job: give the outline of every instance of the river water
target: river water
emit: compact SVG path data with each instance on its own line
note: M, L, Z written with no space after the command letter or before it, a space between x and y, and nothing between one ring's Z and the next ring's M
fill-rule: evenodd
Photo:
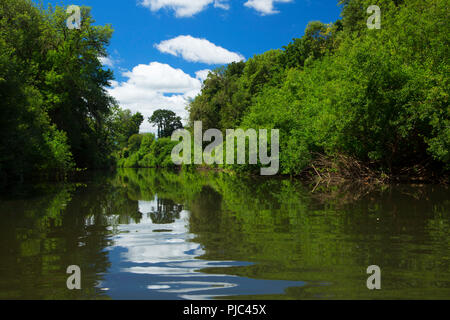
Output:
M11 189L0 197L0 299L450 299L450 190L444 186L401 185L377 187L351 185L334 187L306 185L296 180L242 177L210 172L175 172L146 169L123 169L114 174L98 172L85 177L76 183L36 185ZM70 265L80 266L82 290L68 290L66 283L69 276L66 271ZM368 290L367 285L367 267L377 265L381 270L381 290Z

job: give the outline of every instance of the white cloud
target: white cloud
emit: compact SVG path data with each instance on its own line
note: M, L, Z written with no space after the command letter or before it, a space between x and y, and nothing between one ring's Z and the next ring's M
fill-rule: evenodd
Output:
M216 8L220 8L226 10L228 10L230 7L228 3L228 0L218 0L214 1L214 7Z
M277 13L280 11L275 10L274 7L274 3L288 3L294 1L292 0L248 0L244 5L250 8L252 8L259 12L260 14L264 15L268 15Z
M101 62L102 64L103 65L111 68L114 67L114 60L112 58L108 57L99 57L100 64Z
M141 0L140 4L148 8L153 12L158 11L163 8L168 8L174 10L177 17L190 17L202 11L207 8L212 3L216 8L220 8L225 10L229 10L228 0Z
M200 62L210 64L227 64L233 62L237 62L245 59L245 57L237 53L231 52L204 39L195 38L189 35L185 36L179 36L175 38L161 42L155 46L161 52L170 54L176 56L180 56L186 60L192 62Z
M212 70L206 69L205 70L201 70L196 72L196 76L198 80L199 78L202 82L206 80L208 75L211 71Z
M134 112L140 112L144 115L145 119L141 129L142 132L155 132L154 128L148 123L147 118L151 116L155 110L163 108L173 111L184 119L188 117L185 108L189 100L199 94L201 89L204 75L207 70L201 70L196 73L196 78L192 77L180 69L175 69L169 65L156 62L152 62L147 65L141 64L133 68L133 71L124 72L123 76L129 79L124 82L111 81L111 88L108 89L109 93L118 101L120 106L125 109L129 109Z

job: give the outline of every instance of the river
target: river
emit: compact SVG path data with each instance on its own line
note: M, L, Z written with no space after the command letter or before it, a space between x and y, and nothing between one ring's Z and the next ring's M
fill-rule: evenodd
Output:
M366 185L320 186L308 185L296 180L272 178L241 177L213 172L175 172L146 169L122 169L114 174L99 172L86 175L76 183L46 183L12 189L0 197L0 299L450 299L450 200L448 187L431 185L404 185L371 187ZM69 276L66 271L70 265L80 266L82 290L68 290L66 283ZM381 290L368 290L367 285L367 267L377 265L381 270Z

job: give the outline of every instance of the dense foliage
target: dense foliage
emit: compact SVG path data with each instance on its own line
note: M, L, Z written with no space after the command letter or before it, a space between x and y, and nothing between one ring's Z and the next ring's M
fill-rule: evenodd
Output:
M117 159L117 167L128 168L165 168L176 167L171 158L172 149L178 144L169 138L162 138L156 139L154 134L150 133L146 133L144 134L136 134L130 137L128 141L127 147L124 148Z
M171 158L171 152L177 143L170 140L170 138L162 138L156 139L154 134L150 133L146 133L144 134L136 134L130 137L126 147L118 154L117 161L117 166L121 168L170 168L175 166Z
M63 173L74 168L89 168L104 167L113 163L112 153L120 143L126 142L131 134L138 133L139 129L131 123L136 117L127 122L132 116L114 106L114 102L105 89L112 78L112 72L103 68L98 58L106 56L106 47L112 34L111 26L95 26L89 8L81 8L82 22L80 29L69 30L65 24L69 15L63 7L58 7L45 9L38 7L28 0L2 0L0 6L0 102L2 115L0 119L0 184L37 174L48 173ZM124 126L130 128L131 132L127 132Z
M182 128L181 118L172 111L164 109L159 109L154 112L152 116L148 118L148 122L157 128L157 137L151 133L138 134L138 132L130 136L128 140L122 147L121 151L116 155L117 159L117 166L123 168L167 168L176 167L171 157L172 150L178 144L170 139L172 134L175 130ZM135 116L142 120L141 116L138 112ZM141 121L139 125L143 122Z
M333 24L310 22L303 37L295 40L281 50L273 50L254 57L245 62L233 63L210 74L201 93L190 105L190 122L203 121L203 129L253 128L280 129L280 149L281 173L293 175L298 174L311 165L319 155L333 156L345 155L369 165L377 170L390 174L400 173L406 168L428 166L437 172L450 169L450 109L448 104L449 86L449 47L448 0L407 0L403 1L381 0L343 0L342 4L342 19ZM367 8L376 3L382 10L382 29L368 29L366 22L370 15L366 13Z

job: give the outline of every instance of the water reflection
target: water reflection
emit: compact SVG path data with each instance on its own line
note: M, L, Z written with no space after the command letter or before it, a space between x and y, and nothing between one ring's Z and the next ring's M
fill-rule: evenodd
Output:
M107 288L111 297L118 299L146 298L151 299L206 299L222 296L236 294L244 291L250 294L258 292L263 284L255 285L256 281L223 274L207 274L198 272L199 270L212 267L219 268L237 267L250 264L243 262L202 260L198 258L205 254L201 245L193 241L194 235L188 231L190 212L182 210L183 206L170 200L157 198L153 201L139 201L139 212L147 212L138 224L132 222L118 227L118 234L112 238L114 245L108 248L113 263L101 287ZM264 281L266 286L273 292L283 292L283 288L289 285L302 285L301 282ZM130 287L130 291L123 289Z
M169 224L173 223L180 218L180 213L182 210L182 206L175 204L172 200L164 199L157 199L156 207L152 206L152 210L149 214L154 224ZM140 207L145 204L141 201Z
M115 175L97 174L78 184L35 186L33 190L16 196L5 195L0 202L0 299L212 299L216 298L273 299L345 299L450 298L450 203L447 189L442 186L399 186L367 190L361 187L313 189L296 181L272 179L241 178L213 173L178 173L126 169ZM369 291L366 287L366 267L373 264L380 265L383 274L381 291ZM82 268L82 291L66 290L66 267L74 263Z

